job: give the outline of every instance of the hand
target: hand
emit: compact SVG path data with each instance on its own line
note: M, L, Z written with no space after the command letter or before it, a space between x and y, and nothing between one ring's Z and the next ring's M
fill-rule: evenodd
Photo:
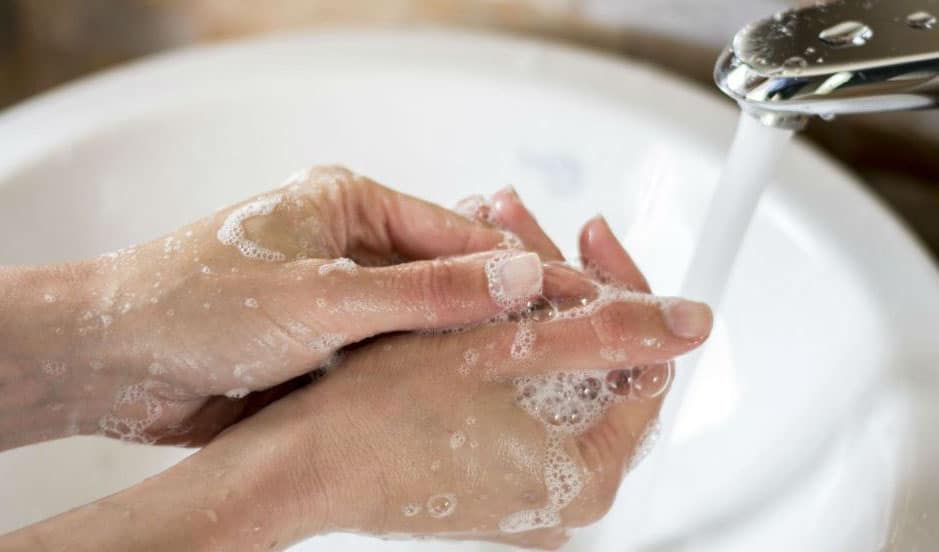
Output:
M202 443L232 423L300 384L292 380L324 364L342 347L382 333L447 327L484 320L541 294L542 268L537 255L493 250L513 244L510 234L416 199L401 195L340 168L321 168L294 176L284 187L219 212L156 241L67 268L70 277L22 278L26 285L9 286L37 303L0 322L17 356L8 363L15 373L0 383L30 381L41 390L34 400L50 423L59 422L68 433L101 431L108 435L138 441ZM33 317L40 324L20 330ZM43 271L60 275L62 268Z
M311 535L337 531L487 540L552 549L566 541L565 529L593 522L608 509L624 471L639 458L671 377L667 360L700 345L711 329L711 312L701 304L658 299L626 289L646 287L645 280L599 218L586 225L580 240L585 263L618 285L599 285L573 269L552 263L545 272L545 299L538 307L455 333L390 336L353 349L317 384L295 392L236 425L182 463L126 491L1 538L0 549L21 549L38 542L104 551L136 549L277 549ZM490 208L491 220L517 231L524 242L548 258L559 258L557 251L511 192L502 192Z
M308 535L336 531L484 540L551 549L566 541L565 529L590 524L607 512L627 465L634 461L658 411L670 377L669 360L701 344L710 332L711 315L706 306L675 300L660 301L624 288L645 288L646 282L600 218L586 225L580 240L584 260L616 281L618 286L598 286L572 269L551 265L545 273L545 297L561 310L544 310L447 335L403 335L381 339L351 352L317 384L286 397L229 431L189 460L188 469L252 474L263 482L251 499L260 518L269 503L296 514L262 522L262 540L283 543ZM547 240L515 223L534 223L507 192L495 205L525 242L549 256Z

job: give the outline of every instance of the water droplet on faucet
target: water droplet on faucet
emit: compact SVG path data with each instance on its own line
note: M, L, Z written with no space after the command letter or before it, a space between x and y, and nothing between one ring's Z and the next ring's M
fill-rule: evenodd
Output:
M838 47L853 46L861 46L866 44L873 36L873 30L866 24L856 21L845 21L822 31L819 35L819 39L830 45Z
M937 25L937 17L926 11L919 11L909 15L906 19L907 25L913 28L921 30L931 30Z
M800 56L793 56L784 61L782 65L783 69L794 74L800 74L808 65L808 61L804 58Z

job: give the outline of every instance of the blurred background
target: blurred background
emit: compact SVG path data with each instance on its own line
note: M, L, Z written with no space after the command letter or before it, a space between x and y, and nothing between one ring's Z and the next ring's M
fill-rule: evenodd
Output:
M737 29L752 20L800 2L781 0L264 0L0 0L0 109L59 84L114 65L165 50L268 33L341 26L409 26L432 25L493 30L549 38L640 60L697 81L718 95L710 80L715 57ZM939 258L939 112L852 117L827 123L814 122L805 135L848 167L897 212Z

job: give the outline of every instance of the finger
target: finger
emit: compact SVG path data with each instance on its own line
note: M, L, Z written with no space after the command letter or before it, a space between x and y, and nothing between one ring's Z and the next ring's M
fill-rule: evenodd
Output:
M318 278L328 289L328 298L320 298L329 320L328 324L344 330L344 344L387 332L450 328L484 321L504 312L518 309L542 294L544 273L541 261L535 253L516 251L498 251L459 257L407 263L387 267L371 268L357 267L346 260L342 269L328 269L337 262L326 264L309 263L308 270L316 270Z
M494 345L483 353L482 365L491 370L493 375L503 374L512 375L559 371L616 370L626 367L663 363L692 350L705 340L711 329L711 311L706 305L675 299L659 299L636 293L623 292L619 297L597 299L594 303L555 315L553 320L543 321L502 322L473 329L473 340ZM458 336L454 336L458 343L466 343Z
M353 214L347 222L351 248L360 247L388 254L397 254L409 259L429 259L497 249L506 237L499 230L469 219L445 208L395 191L360 177L358 186L353 188L348 209Z
M580 250L584 266L593 269L603 279L623 285L633 290L648 293L652 292L648 282L635 263L616 238L605 219L601 216L597 216L586 224L583 228L580 235Z
M605 385L616 395L641 400L632 400L614 403L599 429L593 429L581 437L581 450L587 465L602 466L617 465L623 470L635 463L643 452L643 447L652 446L642 442L650 438L648 434L653 425L674 376L674 362L668 362L615 370L607 374ZM583 264L609 282L647 293L651 292L650 286L638 267L616 238L605 219L599 216L585 224L580 236L580 247Z
M559 249L543 230L529 210L524 206L516 192L513 188L506 188L493 195L491 202L490 220L499 226L516 234L530 250L537 252L545 261L563 261L563 256Z

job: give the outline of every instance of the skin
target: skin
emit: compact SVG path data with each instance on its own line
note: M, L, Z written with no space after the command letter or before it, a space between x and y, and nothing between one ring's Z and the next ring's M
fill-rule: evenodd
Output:
M102 421L139 416L143 400L116 408L116 395L144 391L161 403L161 418L141 431L131 432L119 424L107 424L106 435L150 442L200 445L229 425L299 385L292 381L321 365L343 346L386 332L440 328L481 321L503 311L490 297L484 264L506 238L504 232L411 197L399 194L341 168L320 168L271 193L285 198L272 213L244 221L247 237L285 255L285 262L265 262L243 256L236 247L219 242L216 233L230 214L257 197L224 210L153 242L92 260L57 266L0 268L0 450L67 435L101 432ZM352 271L320 269L343 256L365 265ZM262 391L235 402L223 396L232 392Z
M499 531L499 520L513 512L543 506L548 499L543 473L506 454L506 442L540 460L547 444L545 424L517 406L515 378L571 370L604 370L612 381L627 365L600 352L611 348L623 351L630 362L663 372L671 359L702 344L711 329L710 311L698 308L689 333L688 312L682 311L684 324L675 325L675 313L649 300L616 301L585 317L534 322L535 345L530 355L518 359L511 354L519 323L507 320L471 326L463 332L436 334L400 333L372 339L346 351L334 369L313 384L249 395L244 401L271 402L273 392L285 396L216 436L199 452L160 475L116 495L1 538L0 551L24 548L86 550L231 550L280 549L305 537L339 531L495 541L524 547L555 548L566 542L565 530L597 521L608 509L641 437L658 414L662 398L616 401L587 432L565 437L562 447L586 481L582 492L562 510L560 526L513 534ZM602 219L593 219L581 231L581 254L593 277L549 263L544 272L544 296L561 305L592 294L594 277L645 293L648 284ZM485 221L470 225L489 230L487 222L512 230L547 262L561 260L557 249L511 190L497 193ZM455 510L443 519L427 515L427 499L441 493L455 496ZM418 515L405 516L402 508L412 504L424 506ZM454 449L450 441L460 431L467 441ZM467 350L477 351L477 360L466 369ZM639 338L654 338L661 346L644 347Z

